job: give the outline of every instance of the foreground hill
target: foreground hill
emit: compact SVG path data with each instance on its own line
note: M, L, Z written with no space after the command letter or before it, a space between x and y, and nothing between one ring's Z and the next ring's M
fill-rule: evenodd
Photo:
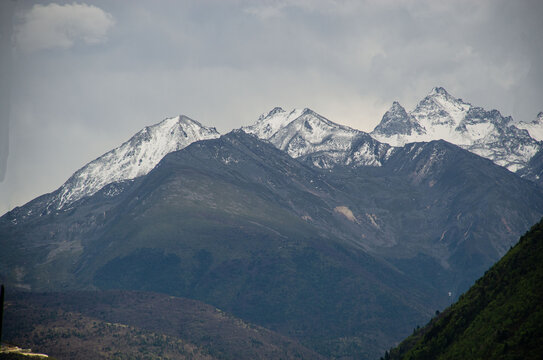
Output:
M543 290L541 286L543 282L543 220L522 237L517 245L482 277L468 292L461 296L459 301L433 320L425 327L416 332L388 354L386 358L397 359L540 359L543 353Z
M117 291L102 292L37 293L16 293L9 297L6 308L5 331L7 341L47 353L58 359L102 359L106 358L137 359L320 359L319 355L292 340L271 331L248 323L201 302L152 293Z

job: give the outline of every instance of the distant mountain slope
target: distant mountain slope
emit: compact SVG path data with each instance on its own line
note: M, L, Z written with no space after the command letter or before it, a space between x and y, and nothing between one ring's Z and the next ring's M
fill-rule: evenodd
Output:
M284 358L321 359L319 355L302 346L295 341L263 328L245 322L212 306L193 300L152 293L118 291L100 292L51 293L15 293L8 298L5 326L7 340L49 353L60 359L95 359L114 358L122 354L123 358L138 359L278 359Z
M501 257L534 222L543 215L543 199L541 190L534 184L485 159L444 141L435 141L428 143L413 143L396 150L381 168L336 168L326 176L326 181L346 196L341 200L349 209L354 221L347 222L336 229L357 238L371 252L385 257L403 271L432 284L444 297L450 290L455 297L466 289L490 266Z
M380 143L364 132L334 123L320 115L310 109L295 109L289 112L277 107L265 115L260 116L259 120L253 125L241 128L242 130L259 138L270 142L279 149L284 151L294 158L304 159L318 168L332 168L338 165L361 166L381 166L384 161L389 156L391 149L390 145Z
M527 166L529 161L542 147L540 139L535 136L530 136L529 132L520 128L521 125L514 125L511 118L502 116L497 110L488 111L452 96L444 89L436 86L409 114L399 103L394 102L391 108L383 117L381 121L370 134L379 141L395 146L402 146L411 142L425 142L442 139L491 160L497 164L505 167L514 172ZM529 125L524 123L523 128L530 128L535 133L536 123Z
M543 353L543 290L541 286L543 282L543 221L540 221L495 265L480 279L453 305L394 349L384 358L391 359L540 359Z

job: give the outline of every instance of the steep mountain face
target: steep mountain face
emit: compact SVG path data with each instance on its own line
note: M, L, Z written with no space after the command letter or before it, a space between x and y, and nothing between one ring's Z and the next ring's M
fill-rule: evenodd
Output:
M539 112L537 116L533 121L529 122L519 122L519 123L515 125L520 129L526 129L529 133L531 137L539 141L543 141L543 112Z
M543 293L541 289L543 278L543 220L522 237L516 246L512 249L462 296L459 301L435 318L426 326L416 332L385 356L386 359L538 359L543 352L543 322Z
M418 203L413 212L425 208L423 222L419 222L408 212L403 212L398 218L407 220L402 227L403 240L396 250L408 253L414 249L428 255L442 253L436 257L441 259L443 267L450 269L456 275L455 287L449 289L458 294L466 290L472 282L507 251L515 242L517 237L535 221L542 209L538 202L543 200L537 186L486 160L444 141L435 141L428 143L410 143L393 155L384 168L403 178L408 178L420 193L416 198ZM529 212L534 215L525 217ZM424 221L432 222L431 226Z
M331 168L337 165L364 166L381 166L391 152L391 147L386 144L382 144L376 141L364 132L334 123L309 109L297 109L287 112L280 108L275 108L266 115L262 115L254 125L241 128L247 133L252 134L261 139L269 141L279 149L284 151L294 158L304 159L313 165L320 168Z
M206 127L196 121L184 116L168 118L159 123L152 126L146 127L120 146L110 151L86 165L69 178L48 202L47 207L51 211L62 209L80 199L94 194L106 185L116 182L133 179L146 174L153 169L164 156L170 152L179 150L196 141L220 137L219 133L213 128Z
M504 117L496 110L487 111L451 96L444 88L436 87L408 114L398 103L394 103L391 109L386 113L381 122L371 133L374 138L394 146L402 146L411 142L431 141L441 139L447 141L488 159L514 172L526 167L529 161L542 147L541 142L530 136L530 133L513 125L511 117Z
M435 141L428 143L411 143L395 151L383 166L378 168L336 168L326 178L327 183L341 189L348 199L344 200L355 221L341 227L341 232L350 232L350 236L358 239L369 251L384 256L405 272L417 275L418 280L427 281L445 294L451 291L455 296L467 289L472 282L507 251L516 240L543 212L541 190L534 184L485 159L444 141Z
M411 136L415 134L422 135L426 133L425 129L412 117L408 115L405 109L398 102L394 101L392 107L383 115L382 120L376 127L372 133L376 135L385 135L389 134L391 136L398 135ZM400 143L399 139L395 142Z

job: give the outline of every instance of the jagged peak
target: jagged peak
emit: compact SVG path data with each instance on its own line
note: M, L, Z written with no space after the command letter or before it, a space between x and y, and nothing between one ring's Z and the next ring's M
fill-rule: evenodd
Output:
M271 117L278 113L282 113L286 111L283 108L279 107L274 107L273 109L266 113L261 114L258 120L263 120L263 119Z
M304 108L302 112L303 115L308 114L319 116L321 115L317 113L316 112L309 108Z
M447 96L451 96L446 90L445 88L441 87L434 87L428 95L428 96L439 95Z
M434 103L442 107L444 106L447 107L446 103L447 104L452 104L453 106L464 107L466 106L471 107L470 103L464 102L461 98L457 98L453 96L442 87L434 87L431 91L417 106L418 107L423 106L423 104L430 102Z
M398 101L394 101L391 106L387 111L383 117L386 116L387 113L407 113L405 109Z
M410 135L413 133L423 133L424 129L408 114L403 106L401 106L399 102L395 101L389 109L383 116L380 122L373 130L371 134L378 140L391 136L400 135Z
M303 108L301 115L297 117L290 122L286 127L291 125L298 121L303 120L305 123L308 119L307 118L308 115L312 120L312 121L316 121L326 127L330 129L334 128L340 130L350 132L363 133L362 131L352 128L348 126L339 124L333 121L332 121L318 113L309 108Z
M191 118L185 115L180 115L172 117L168 117L161 121L155 124L147 126L140 131L144 133L151 131L155 131L168 130L177 125L182 125L195 126L199 128L210 130L216 132L215 127L208 127L202 124L198 121Z
M185 115L182 114L176 117L178 123L189 123L196 124L203 127L203 125L199 122Z
M539 123L543 123L543 111L542 111L538 113L536 119L537 122Z

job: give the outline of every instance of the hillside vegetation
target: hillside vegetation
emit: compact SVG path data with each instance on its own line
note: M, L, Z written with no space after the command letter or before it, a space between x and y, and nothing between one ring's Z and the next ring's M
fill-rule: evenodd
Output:
M520 239L519 243L479 279L469 291L460 297L459 301L433 320L425 327L417 331L389 353L385 353L385 359L509 359L540 359L543 355L543 277L543 219Z
M6 341L49 354L58 359L287 359L319 359L320 356L292 340L268 330L245 322L204 303L198 301L151 293L119 291L95 292L47 293L15 293L9 300L6 307L5 329Z

